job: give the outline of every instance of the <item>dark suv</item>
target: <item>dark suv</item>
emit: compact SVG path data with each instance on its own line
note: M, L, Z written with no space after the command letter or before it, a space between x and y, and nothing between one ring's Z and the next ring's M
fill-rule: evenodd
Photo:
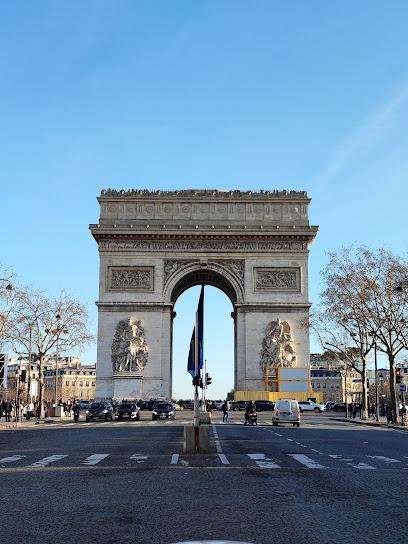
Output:
M139 421L140 419L140 410L139 406L135 403L121 403L116 410L116 419L121 420L125 418L132 419Z
M110 403L100 402L93 402L90 406L86 412L86 422L93 421L94 419L98 420L113 421L114 417L115 417L115 413L114 409Z
M248 401L234 401L230 403L230 410L233 411L242 411L246 410L247 402Z
M161 402L157 402L153 408L152 414L152 418L153 420L160 419L175 419L175 410L172 404L168 403Z
M270 401L266 400L256 400L254 403L257 411L259 412L262 411L273 411L274 409L274 403Z

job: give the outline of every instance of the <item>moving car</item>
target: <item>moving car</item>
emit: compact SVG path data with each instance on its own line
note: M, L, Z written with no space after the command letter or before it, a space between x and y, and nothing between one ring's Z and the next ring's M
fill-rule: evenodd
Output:
M92 401L86 400L78 400L76 403L79 407L80 410L84 410L88 409L91 404Z
M234 401L230 403L230 410L233 411L242 411L246 410L247 401Z
M335 405L336 403L333 401L329 401L327 402L326 402L325 406L325 410L327 411L331 411Z
M93 421L94 419L98 420L113 421L114 417L115 417L115 413L114 409L110 403L104 402L93 402L91 404L86 412L86 422Z
M179 400L179 405L184 409L194 409L194 404L192 400Z
M173 405L169 403L159 402L154 406L154 408L152 412L152 418L153 420L160 419L170 419L174 420L175 418L175 411Z
M300 410L299 405L297 401L292 399L280 399L276 401L272 417L272 425L277 426L282 423L292 423L293 427L294 426L300 427Z
M216 400L212 402L213 406L216 410L221 410L224 403L224 401L220 400Z
M254 403L257 411L273 411L274 409L274 403L270 401L266 400L256 400Z
M341 402L342 403L337 403L332 407L331 411L336 412L346 412L346 404Z
M116 410L116 419L119 420L125 419L125 418L140 421L140 407L135 403L121 403Z
M316 413L320 413L324 411L325 409L325 405L323 404L318 404L310 400L306 400L308 401L300 401L298 402L299 406L301 412L306 411L313 411Z

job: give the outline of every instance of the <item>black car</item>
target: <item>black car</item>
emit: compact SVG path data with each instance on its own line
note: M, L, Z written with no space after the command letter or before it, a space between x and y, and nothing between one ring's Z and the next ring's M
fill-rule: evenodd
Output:
M346 412L346 404L344 403L335 403L331 409L331 411L338 412Z
M170 419L174 420L175 418L175 410L172 404L168 403L161 402L157 402L154 407L152 413L152 418L153 420L160 419Z
M246 410L247 402L248 401L234 401L230 403L230 410L233 411L242 411Z
M274 403L270 401L266 400L256 400L254 403L257 411L259 412L262 411L273 411L274 409Z
M141 409L139 410L148 410L149 408L149 402L145 400L140 400L137 402L137 406Z
M93 421L94 419L98 420L113 421L115 415L115 411L113 407L110 403L100 402L93 402L90 406L86 412L86 422Z
M121 420L125 418L132 419L138 421L140 420L140 410L139 406L135 403L122 403L117 407L116 412L116 419Z
M178 404L184 409L189 409L193 410L194 408L194 402L191 400L179 400L179 402Z

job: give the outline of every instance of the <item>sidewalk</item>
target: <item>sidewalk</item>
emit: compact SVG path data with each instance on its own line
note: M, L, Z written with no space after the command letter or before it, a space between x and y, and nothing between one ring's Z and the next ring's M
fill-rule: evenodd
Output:
M73 417L67 416L61 417L51 417L41 420L35 419L37 418L32 418L29 422L24 419L20 422L15 422L14 420L9 422L5 422L4 419L0 420L0 431L4 430L8 430L25 429L35 427L41 425L47 425L67 423L73 423ZM81 416L80 419L81 422Z
M387 425L386 418L381 416L378 422L372 419L364 420L359 419L355 418L335 417L330 417L330 420L343 422L352 424L361 425L366 425L376 427L380 427L391 428L400 430L404 431L408 431L408 426L404 426L400 424L393 424Z

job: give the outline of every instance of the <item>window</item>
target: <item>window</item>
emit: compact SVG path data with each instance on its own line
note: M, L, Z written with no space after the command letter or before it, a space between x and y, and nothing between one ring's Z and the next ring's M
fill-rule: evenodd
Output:
M66 381L65 384L67 386L69 386L70 382L68 381Z
M81 387L83 386L83 382L81 380L79 383L80 388Z
M88 387L89 387L89 383L90 382L86 381L85 386Z

